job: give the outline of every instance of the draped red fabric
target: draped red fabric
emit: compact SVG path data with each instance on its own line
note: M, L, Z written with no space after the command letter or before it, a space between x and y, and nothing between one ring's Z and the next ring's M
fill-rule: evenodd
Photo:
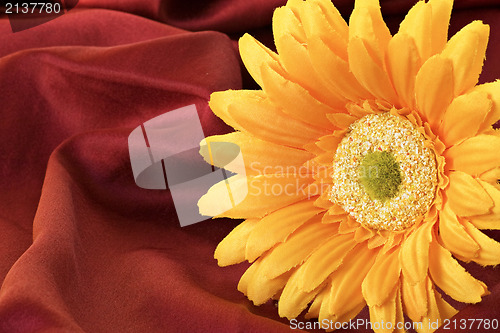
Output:
M0 278L0 333L45 332L289 332L289 321L280 318L272 301L256 308L237 289L238 281L248 264L219 268L213 258L213 252L218 242L239 222L225 219L211 220L180 228L170 191L141 189L135 184L130 161L127 139L132 130L146 121L168 111L190 104L196 104L205 136L230 132L230 128L211 113L207 102L212 91L256 87L241 65L235 41L247 31L268 44L272 41L270 26L273 8L285 3L280 0L151 0L80 0L76 7L46 23L13 33L7 15L0 16ZM472 20L480 19L491 25L491 37L481 82L500 79L500 10L497 0L456 0L451 27L452 33ZM500 319L500 269L467 264L467 270L488 285L491 293L478 305L462 305L456 319ZM383 11L391 29L395 29L415 0L381 0ZM353 7L353 0L333 0L344 16L348 17ZM469 332L451 327L440 332ZM370 332L347 328L341 332ZM369 318L366 308L358 318ZM488 232L499 241L500 233Z

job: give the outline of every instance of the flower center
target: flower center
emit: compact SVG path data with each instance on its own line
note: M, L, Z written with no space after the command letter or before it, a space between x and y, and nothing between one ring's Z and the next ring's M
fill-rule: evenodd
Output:
M406 229L413 225L427 213L434 199L437 183L437 171L435 155L422 133L408 119L387 112L380 114L370 114L351 124L347 133L340 143L335 154L332 173L333 183L329 200L339 205L362 225L377 230L390 230L397 231Z
M377 200L384 201L393 198L397 195L399 187L401 183L401 174L399 169L399 165L392 154L386 151L369 151L363 158L360 164L360 182L364 189L372 200Z

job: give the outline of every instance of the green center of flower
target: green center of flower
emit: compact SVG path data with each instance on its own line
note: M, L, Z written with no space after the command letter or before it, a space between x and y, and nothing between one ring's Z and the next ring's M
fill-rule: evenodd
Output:
M366 191L372 200L376 200L385 201L394 197L398 194L400 185L402 180L399 168L399 165L392 154L387 151L372 151L364 156L359 167L360 175L360 181Z

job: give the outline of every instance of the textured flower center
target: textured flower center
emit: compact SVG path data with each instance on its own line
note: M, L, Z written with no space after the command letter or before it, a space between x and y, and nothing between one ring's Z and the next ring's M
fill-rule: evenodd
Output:
M434 152L425 145L426 139L411 122L402 117L388 113L368 115L353 123L337 148L333 165L333 183L330 200L340 206L360 223L375 230L403 230L413 225L427 213L434 199L437 182L437 170Z
M399 165L392 154L386 151L369 151L363 158L360 165L360 182L371 199L384 201L392 198L397 195L401 181L401 174L399 169Z

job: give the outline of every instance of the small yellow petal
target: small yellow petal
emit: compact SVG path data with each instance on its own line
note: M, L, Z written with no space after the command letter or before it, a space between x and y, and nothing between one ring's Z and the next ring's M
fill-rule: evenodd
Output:
M329 0L313 0L306 2L301 14L302 22L307 38L308 45L316 39L320 39L324 41L335 55L339 57L342 60L347 61L348 28L347 24L338 11Z
M451 104L446 111L444 115L443 121L438 131L441 140L448 146L452 146L466 139L474 136L480 130L480 125L484 122L485 118L490 111L492 106L492 103L487 94L483 92L474 91L474 92L459 96L453 100Z
M405 34L398 33L390 40L388 47L387 60L386 62L389 75L397 93L402 101L404 101L403 105L412 108L415 106L415 96L414 92L415 86L415 78L421 66L421 59L414 41L412 38Z
M426 315L428 310L427 305L427 296L426 287L429 279L427 275L426 278L419 283L415 284L408 283L406 278L403 279L402 285L402 296L405 312L408 316L413 322L421 322L423 317Z
M435 239L431 244L430 248L429 265L429 269L432 279L440 289L457 301L467 303L477 303L481 301L481 297L487 294L487 289L483 282L477 280L473 277L452 257L450 252L441 246Z
M310 94L323 103L334 108L340 108L344 106L346 99L335 90L330 88L324 83L322 78L317 75L314 69L307 49L304 42L300 40L290 32L285 30L283 31L274 29L275 44L279 55L280 62L292 79L310 92ZM274 15L283 16L291 16L291 20L297 20L296 24L299 28L301 25L294 13L289 7L282 7L275 10Z
M475 257L480 249L478 245L469 235L458 219L456 215L451 209L449 205L445 205L443 209L439 214L439 236L444 246L454 254L466 259L468 261Z
M416 77L415 84L415 89L416 103L419 110L434 130L439 127L443 114L453 99L453 65L451 60L444 58L439 55L435 55L427 60L422 66Z
M432 50L431 54L440 53L444 48L448 40L448 30L453 3L453 0L431 0L428 2L431 7L432 19L431 29L432 33L429 37L431 38L432 44Z
M241 218L262 217L280 208L305 199L311 195L307 191L307 186L314 180L310 177L299 177L291 175L263 175L244 177L236 175L212 186L205 195L202 196L198 202L198 206L201 214L208 216L217 216L221 215L231 218ZM232 196L236 206L229 207L225 204L230 201L230 195Z
M251 232L255 227L259 219L247 219L232 230L218 245L214 254L214 258L218 261L218 265L222 267L239 263L245 261L245 251L247 240Z
M447 163L446 167L451 170L458 170L476 176L480 175L484 172L500 166L500 154L498 153L500 150L500 137L493 135L479 135L468 139L459 144L452 147L445 151L444 154Z
M227 91L212 93L209 104L214 113L235 129L247 132L263 140L269 141L278 144L300 148L314 140L319 136L324 135L324 131L289 116L274 106L262 91L229 90Z
M264 82L264 90L274 104L282 108L285 113L294 118L300 120L317 127L322 128L331 129L331 126L325 114L334 113L334 109L322 103L316 99L305 89L298 84L290 80L286 75L282 68L277 66L263 65L261 69Z
M376 258L377 250L368 250L364 244L359 244L347 255L339 269L331 276L331 291L328 308L329 312L339 316L350 310L355 308L364 302L362 291L362 283L372 266Z
M377 65L381 66L385 55L387 44L391 38L391 34L384 21L381 14L379 0L357 0L349 21L349 44L352 39L360 39L365 43L369 53L374 53L374 60ZM349 60L351 60L351 52L349 52Z
M459 216L470 216L484 214L488 213L493 205L493 201L488 194L478 182L478 181L471 176L463 172L457 171L449 173L450 184L446 192L449 202L449 204L454 213Z
M480 247L477 257L473 258L472 260L482 265L496 265L500 264L500 243L487 236L482 232L480 231L470 223L464 220L464 225L466 229L469 234Z
M481 92L486 93L492 102L492 107L490 111L486 116L484 120L479 129L479 134L488 131L492 131L492 125L496 123L500 118L500 80L497 81L479 85L473 88L473 91Z
M340 129L347 129L351 124L357 120L357 118L351 115L343 113L332 113L327 115L327 117L331 122L333 125Z
M399 257L399 249L397 249L390 254L379 255L373 266L368 273L362 284L363 295L366 301L369 306L383 305L395 287L399 282L400 270L401 272Z
M480 75L485 57L486 50L489 36L489 26L479 21L474 21L463 28L456 34L452 37L441 54L445 58L449 59L453 62L454 82L454 93L456 97L476 85Z
M260 87L263 87L263 82L260 69L263 63L278 63L278 55L269 49L249 34L244 34L240 39L238 43L240 55L245 66L248 71Z
M213 160L216 167L223 168L232 172L239 173L246 172L247 175L276 174L304 174L309 172L302 165L314 156L306 151L275 144L255 138L254 136L241 132L233 132L226 134L207 137L200 145L200 153L208 164ZM233 149L228 149L227 145L218 145L213 143L233 143L238 146L243 159L244 165L236 160ZM286 161L286 166L283 165L283 161ZM210 144L210 150L207 148Z
M419 1L411 8L405 18L401 23L398 34L405 34L413 40L414 40L420 58L424 61L432 55L432 40L431 36L435 32L431 30L432 28L432 10L430 4L422 1Z
M494 186L480 179L478 179L479 184L481 185L491 198L494 203L491 213L483 215L473 216L468 218L473 225L479 229L500 230L500 190Z
M427 277L429 257L429 245L432 239L432 233L434 221L430 222L426 222L413 232L404 242L399 255L399 259L401 263L402 272L405 279L408 283L413 285L421 282Z
M311 255L301 267L301 273L299 277L299 287L307 292L315 289L323 283L329 275L333 273L342 263L345 257L354 247L356 243L351 235L339 235L332 238L314 251Z
M371 306L369 307L370 317L370 321L373 323L379 323L379 325L373 325L373 330L377 333L392 333L395 327L396 315L396 297L398 294L398 290L396 287L390 294L384 304ZM381 325L382 322L385 325Z
M299 281L302 271L302 267L296 271L291 276L284 288L279 300L278 307L278 312L281 317L285 317L289 319L296 318L307 306L325 286L320 286L314 290L310 291L306 291L299 287Z
M320 313L320 310L326 297L330 294L330 288L328 285L323 288L322 289L314 299L304 317L307 319L314 318L318 318Z
M449 319L458 312L450 305L446 301L442 299L441 295L437 292L433 286L432 282L428 279L427 288L428 312L426 316L422 319L422 325L417 325L417 333L433 333L437 327L443 326L445 319Z
M372 94L377 97L394 105L399 105L399 101L390 81L387 73L381 64L378 64L370 54L364 41L358 37L353 37L349 42L348 48L350 69L359 82Z
M373 98L371 94L360 84L349 68L349 63L336 54L330 45L319 36L313 36L308 42L308 51L317 74L323 78L324 82L330 86L330 90L337 90L348 99L352 101L359 101L364 99Z
M262 264L262 269L261 273L271 279L277 277L302 263L315 249L319 247L331 237L334 235L335 227L330 224L325 224L321 223L321 216L316 216L289 236L286 242L279 244L266 256L266 260Z
M246 247L246 260L252 261L277 244L284 241L294 231L313 217L321 212L322 210L314 206L314 200L304 200L302 201L282 208L262 218L249 236Z
M242 276L238 285L238 290L243 293L256 305L261 305L278 293L283 289L293 271L287 272L278 277L271 279L261 273L263 264L265 257L252 264Z

